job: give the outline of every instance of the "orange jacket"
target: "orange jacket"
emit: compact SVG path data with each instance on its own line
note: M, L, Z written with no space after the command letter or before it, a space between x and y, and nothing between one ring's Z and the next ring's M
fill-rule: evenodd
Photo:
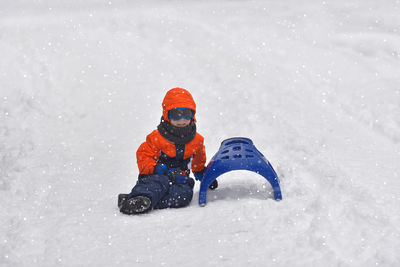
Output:
M148 135L145 142L141 144L137 151L137 162L140 174L145 175L154 173L154 168L162 153L163 153L170 158L176 158L176 145L163 137L158 130L155 130ZM189 108L193 110L194 114L196 113L196 105L191 95L187 90L180 88L173 88L167 92L162 104L163 112L163 119L168 122L169 121L168 114L169 110L176 108ZM191 168L193 172L198 172L203 170L206 162L206 156L204 142L204 138L200 134L196 133L195 137L188 143L184 144L184 153L183 160L192 159ZM192 120L196 121L194 115Z
M172 158L176 158L176 149L175 144L167 140L160 134L158 130L154 130L154 131L146 137L146 142L142 143L136 153L137 157L137 162L140 174L153 174L155 166L162 152L168 156ZM206 156L204 142L204 138L200 134L196 133L196 135L194 139L185 145L185 150L183 159L187 159L192 157L192 161L191 166L193 172L198 172L203 170L206 162Z

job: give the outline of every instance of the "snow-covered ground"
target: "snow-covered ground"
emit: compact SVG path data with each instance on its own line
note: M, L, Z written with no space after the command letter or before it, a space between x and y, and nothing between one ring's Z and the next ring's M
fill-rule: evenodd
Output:
M19 0L0 3L0 266L400 266L400 0L351 0L325 1L304 0L258 1L207 0L138 1ZM188 208L159 210L140 216L126 216L119 213L117 206L117 193L129 191L136 181L137 173L135 153L138 146L157 125L161 116L161 102L166 91L177 86L187 88L194 96L198 109L198 131L205 137L208 159L213 156L223 139L235 136L250 137L276 169L281 181L283 200L279 202L272 200L272 189L266 180L254 173L243 171L227 173L219 178L220 188L208 194L208 205L202 209L197 203L199 184L195 188L195 197Z

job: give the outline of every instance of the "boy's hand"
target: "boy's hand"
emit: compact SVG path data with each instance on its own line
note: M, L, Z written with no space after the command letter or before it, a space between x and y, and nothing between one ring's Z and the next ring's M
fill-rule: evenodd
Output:
M167 170L167 166L164 164L161 163L157 164L154 168L154 174L166 174Z
M187 182L188 178L188 177L182 174L181 170L177 169L170 169L167 174L171 182L171 183L176 184L185 184Z
M196 180L201 181L203 180L205 169L201 170L203 171L197 172L193 172L194 175ZM218 182L216 178L209 187L209 189L213 190L217 188L218 186Z
M187 182L188 178L186 175L183 175L180 169L168 169L166 165L161 163L160 163L156 165L154 169L154 174L160 174L167 175L169 179L172 184L184 184Z
M204 174L205 169L201 170L203 171L197 172L193 172L194 175L196 180L198 181L202 181Z

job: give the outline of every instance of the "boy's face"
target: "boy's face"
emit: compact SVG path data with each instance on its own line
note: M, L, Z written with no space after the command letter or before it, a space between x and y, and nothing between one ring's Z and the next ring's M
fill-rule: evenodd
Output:
M189 124L191 120L188 120L182 117L180 120L170 120L170 122L173 126L180 127L184 127L188 125L189 125Z

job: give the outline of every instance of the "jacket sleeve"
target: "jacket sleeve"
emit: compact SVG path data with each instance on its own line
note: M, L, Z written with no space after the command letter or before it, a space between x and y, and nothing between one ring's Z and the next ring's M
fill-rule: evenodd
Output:
M139 169L139 173L142 174L153 174L155 165L156 165L157 161L160 156L160 150L158 145L157 144L157 138L154 138L154 134L152 133L147 136L146 141L141 144L138 149L136 153L137 160L137 164Z
M206 162L206 155L204 143L204 140L202 139L200 144L198 150L194 153L192 161L192 167L191 167L193 172L200 172L204 170Z

